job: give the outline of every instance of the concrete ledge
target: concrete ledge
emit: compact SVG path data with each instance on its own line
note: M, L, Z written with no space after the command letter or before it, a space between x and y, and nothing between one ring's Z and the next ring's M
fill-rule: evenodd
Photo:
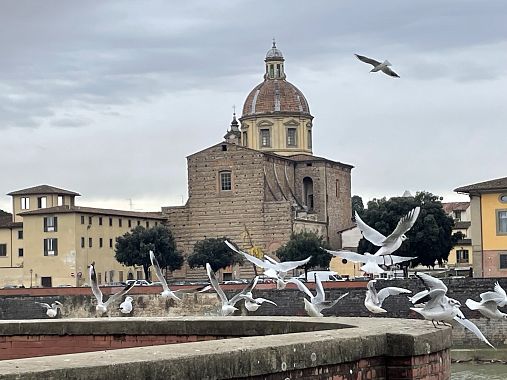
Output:
M296 375L310 368L320 368L334 371L343 362L352 372L369 366L368 358L374 358L385 367L390 358L401 358L411 370L416 362L424 366L424 359L438 353L437 361L446 363L451 342L450 328L435 329L429 321L380 318L328 318L252 317L202 318L149 318L37 321L26 321L0 324L0 336L11 332L17 334L70 334L74 333L105 334L192 334L242 336L237 338L179 344L163 345L64 355L1 361L0 379L109 379L215 379L238 378L250 379L265 376L271 379L306 378ZM397 359L395 370L400 371L401 361Z

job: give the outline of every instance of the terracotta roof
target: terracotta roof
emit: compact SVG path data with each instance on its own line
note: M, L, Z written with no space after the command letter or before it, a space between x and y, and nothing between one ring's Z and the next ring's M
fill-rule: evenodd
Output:
M61 206L39 209L20 213L17 215L24 216L47 214L76 213L81 213L101 215L109 215L131 217L153 219L164 220L166 219L161 212L142 212L128 211L109 209L93 208L89 207L73 206L63 205L65 206Z
M4 212L3 211L0 215L0 228L16 228L21 227L23 226L22 222L13 222L12 219L12 214Z
M249 116L254 116L266 114L303 114L311 117L308 103L302 92L289 82L283 79L267 79L259 84L250 92L245 101L243 109L242 119Z
M69 195L80 196L80 194L72 191L62 189L47 185L40 185L29 188L15 191L6 194L11 196L16 195L27 195L44 194L48 194Z
M454 192L461 192L466 193L487 191L500 190L507 190L507 177L505 177L496 179L464 186L455 189Z
M454 211L464 211L470 206L470 202L445 202L447 203L442 203L442 206L445 212L448 214Z

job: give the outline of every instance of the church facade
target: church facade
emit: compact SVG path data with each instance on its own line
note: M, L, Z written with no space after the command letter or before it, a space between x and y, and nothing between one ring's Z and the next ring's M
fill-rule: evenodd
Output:
M185 254L190 254L196 241L208 238L225 236L239 245L241 249L257 253L271 253L287 242L293 232L313 231L325 237L333 248L340 248L339 231L351 226L351 171L353 166L313 155L312 136L313 120L308 103L302 92L286 80L285 61L282 52L274 46L266 53L264 80L249 93L244 103L242 115L238 121L235 116L222 142L187 157L188 183L188 200L184 206L161 208L180 248ZM250 275L252 270L251 266L225 269L225 277L238 278ZM202 273L185 267L173 274L177 278L202 277Z

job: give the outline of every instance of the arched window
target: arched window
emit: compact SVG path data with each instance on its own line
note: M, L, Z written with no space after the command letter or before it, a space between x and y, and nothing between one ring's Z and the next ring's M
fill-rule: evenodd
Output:
M303 180L303 194L304 200L303 200L309 211L313 210L314 206L313 185L313 180L309 177L305 177Z

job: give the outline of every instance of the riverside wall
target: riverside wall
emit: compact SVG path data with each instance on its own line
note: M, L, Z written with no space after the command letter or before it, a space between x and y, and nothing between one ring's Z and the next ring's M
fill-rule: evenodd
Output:
M0 319L8 320L42 318L47 318L45 310L35 302L51 302L56 299L65 304L63 318L78 318L95 317L95 304L89 288L67 289L53 288L53 295L49 289L44 289L46 294L41 294L42 289L32 289L39 294L31 294L31 289L26 289L22 295L17 288L15 293L3 289L0 293ZM172 300L163 299L159 296L160 288L142 287L132 292L134 309L131 315L125 316L120 313L116 305L111 309L110 316L128 317L146 317L205 316L218 315L219 301L215 293L210 292L204 293L189 292L181 294L182 301L177 303ZM421 317L410 309L411 305L405 295L388 297L383 306L388 312L381 315L372 316L363 305L366 283L345 282L329 284L324 283L327 298L332 300L347 292L350 293L331 309L323 311L325 316L387 318L405 318L416 319ZM507 279L481 279L462 278L444 280L448 287L448 296L459 300L463 305L461 309L466 316L476 324L496 348L507 348L507 320L489 321L476 312L471 311L464 305L467 298L479 300L480 293L493 289L495 282L498 280L501 286L507 289ZM269 299L276 303L277 307L265 304L251 315L266 316L305 316L303 294L289 284L286 290L276 290L272 284L264 284L254 291L254 296ZM473 335L459 326L452 330L453 348L481 348L486 347ZM417 278L408 280L379 280L376 285L378 289L388 286L404 287L415 293L425 288ZM227 286L226 293L231 296L243 285ZM249 314L242 305L238 304L239 310L236 315ZM72 294L73 289L81 294ZM113 288L109 292L118 290Z

